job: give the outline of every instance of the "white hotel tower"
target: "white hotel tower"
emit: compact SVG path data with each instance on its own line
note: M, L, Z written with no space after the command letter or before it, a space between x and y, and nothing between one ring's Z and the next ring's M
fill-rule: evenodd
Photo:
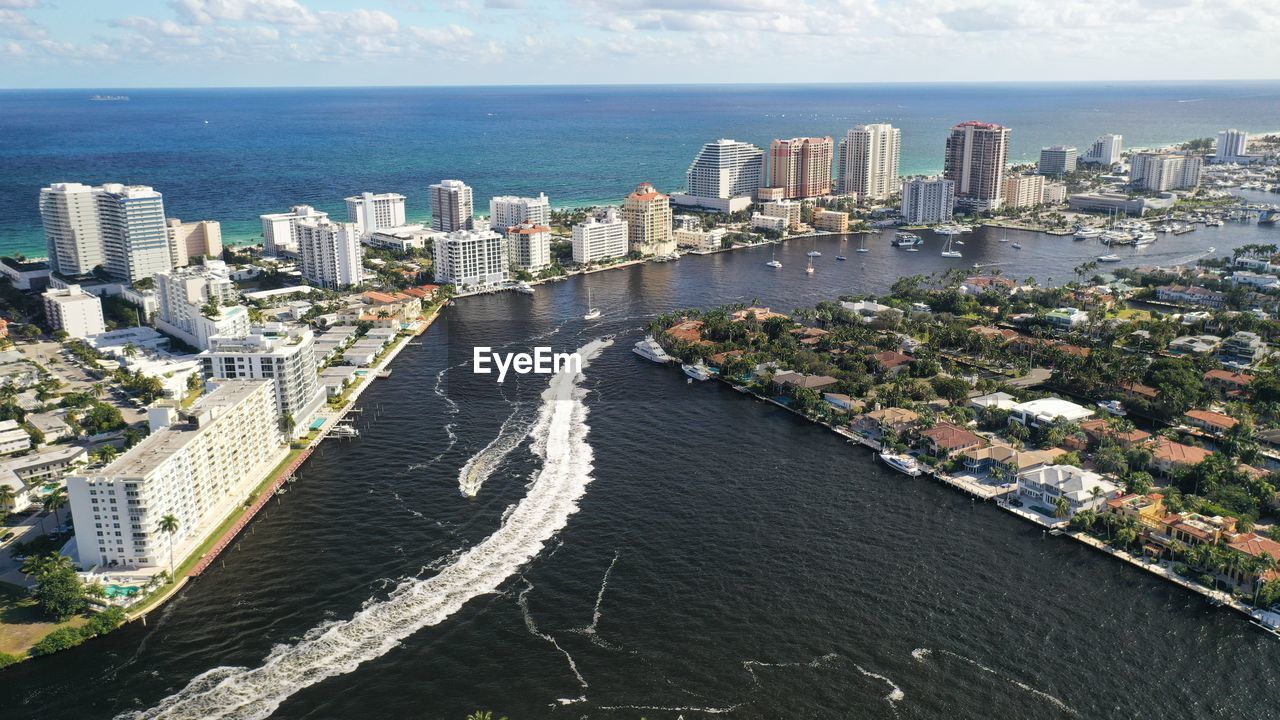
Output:
M405 196L397 193L383 193L377 194L365 192L360 195L345 198L348 222L356 224L362 238L380 230L404 226L406 222L405 203Z
M901 146L901 130L886 123L859 125L849 130L840 145L838 167L839 188L841 192L857 194L858 199L884 200L898 190Z
M538 197L501 196L491 198L489 206L490 213L489 222L490 229L506 236L510 228L526 223L542 226L550 226L550 210L549 199L545 193L540 193Z
M671 202L679 206L702 208L724 213L735 212L749 207L761 184L763 169L763 150L749 143L728 139L705 143L687 171L687 192L671 195Z
M305 279L321 288L338 289L360 284L363 280L363 253L359 231L354 223L335 223L326 218L318 219L310 218L298 221L296 228L301 258L301 273Z
M76 183L55 183L41 191L40 206L52 270L66 276L86 275L99 265L115 278L133 282L170 269L172 265L162 194L149 187L111 183L91 187Z

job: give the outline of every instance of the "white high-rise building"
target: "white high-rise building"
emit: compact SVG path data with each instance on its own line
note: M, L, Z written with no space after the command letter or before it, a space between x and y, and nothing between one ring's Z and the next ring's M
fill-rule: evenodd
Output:
M453 232L459 230L467 230L475 228L472 189L460 180L447 179L430 186L432 217L432 229L444 232Z
M76 527L78 559L81 567L117 570L178 566L238 507L281 458L279 419L271 382L233 379L219 384L184 412L172 407L151 409L152 433L103 469L67 477L67 489L72 518ZM171 534L160 529L161 520L170 514L178 519L178 529Z
M1203 162L1201 156L1184 153L1156 152L1135 152L1130 157L1130 183L1134 188L1156 192L1193 188L1199 185Z
M326 212L316 210L308 205L294 205L288 213L266 214L260 216L263 228L264 247L263 251L266 256L295 255L299 254L299 243L297 225L302 220L327 220L329 216Z
M885 123L857 126L847 131L845 138L840 142L838 165L839 192L856 194L859 199L882 200L896 192L900 186L899 173L901 146L901 130Z
M199 350L208 348L212 337L220 335L245 335L251 330L247 307L237 304L237 291L224 261L216 260L201 265L178 269L156 275L157 309L154 320L158 329ZM215 306L217 313L205 314Z
M133 282L170 269L172 265L162 194L149 187L111 183L91 187L76 183L57 183L41 191L40 205L52 270L66 276L86 275L100 265L113 277Z
M628 250L628 224L614 208L609 208L602 217L591 217L573 227L573 259L575 263L583 264L627 256Z
M348 222L355 224L362 238L382 229L402 226L406 224L405 204L405 196L397 193L383 193L377 194L365 192L360 195L345 198Z
M755 145L730 139L720 139L704 145L686 172L687 192L671 195L671 202L679 206L703 208L723 213L736 212L748 208L761 184L764 167L764 151Z
M509 228L506 234L511 263L516 267L527 272L537 273L551 266L551 232L549 227L531 222L524 222Z
M954 182L948 179L927 178L905 180L902 185L901 213L908 224L932 224L952 221L955 200Z
M494 286L509 280L509 255L506 238L490 230L458 230L436 239L434 243L435 277L437 283L454 285L460 289L465 288L471 289Z
M81 338L106 332L101 300L97 296L83 292L80 286L72 284L63 289L49 288L43 295L46 319L52 330L64 330L71 338Z
M360 233L355 223L335 223L326 218L320 219L310 219L299 220L296 226L301 260L301 273L304 279L319 287L329 289L340 289L360 284L363 280L363 253Z
M78 183L55 183L41 190L40 207L51 270L64 276L73 277L91 274L96 266L104 265L105 259L94 187Z
M234 337L214 337L210 347L199 355L205 379L247 379L272 381L278 416L292 421L291 434L295 438L305 435L326 400L326 391L318 380L316 359L313 352L314 336L307 328L293 328L285 332L267 332L259 328L250 334Z
M542 226L550 226L550 207L549 200L545 193L540 193L538 197L501 196L492 198L489 205L489 229L504 235L512 228L523 223L530 223Z
M134 282L171 269L168 233L164 211L162 194L146 186L136 186L111 183L103 185L98 193L98 203L104 249L106 270L114 277Z
M1097 164L1107 167L1120 162L1122 150L1122 136L1118 134L1107 134L1097 138L1083 158L1083 162Z
M1074 172L1077 166L1078 153L1077 148L1058 145L1042 148L1037 169L1039 175L1063 175Z
M1218 132L1214 159L1215 163L1231 163L1248 162L1258 159L1247 154L1248 132L1235 129L1228 129Z

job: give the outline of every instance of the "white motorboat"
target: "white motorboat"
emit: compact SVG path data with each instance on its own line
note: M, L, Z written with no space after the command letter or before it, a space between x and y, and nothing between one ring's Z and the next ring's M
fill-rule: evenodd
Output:
M593 320L601 317L602 313L599 309L593 306L592 293L589 287L588 310L583 317L584 320Z
M1080 228L1075 233L1073 237L1077 240L1082 240L1098 238L1103 234L1103 230L1091 228Z
M1019 243L1016 242L1011 244L1012 249L1022 249L1023 246Z
M531 295L535 294L535 289L526 282L520 282L512 288L517 292L522 294Z
M360 434L356 428L348 424L343 424L335 424L330 430L330 435L341 438L351 438L358 437Z
M820 251L812 250L806 254L810 257L819 257L823 254Z
M912 477L918 477L923 471L917 461L908 455L902 455L889 452L881 452L878 457L892 468L902 473Z
M1096 259L1100 262L1112 263L1121 261L1121 256L1114 254L1110 254L1106 255L1100 256Z
M1097 406L1108 413L1117 416L1124 416L1128 414L1120 400L1112 399L1113 400L1097 401Z
M923 244L923 240L917 235L907 232L898 232L893 243L896 247L911 247Z
M711 379L713 375L710 369L701 362L693 364L682 364L681 368L686 375L691 378L700 381L706 381Z
M636 342L633 348L633 352L642 357L651 361L663 364L672 362L674 360L652 336L646 336L643 340Z

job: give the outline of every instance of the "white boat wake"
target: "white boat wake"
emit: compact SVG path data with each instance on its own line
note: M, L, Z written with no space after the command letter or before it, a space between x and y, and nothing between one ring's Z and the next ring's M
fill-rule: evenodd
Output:
M476 496L485 482L491 477L505 458L523 442L524 438L530 434L532 428L526 423L521 423L518 418L520 407L519 403L515 403L511 414L503 423L497 436L485 447L468 460L459 472L459 490L465 496L471 498ZM544 406L541 414L546 415L548 409ZM540 416L538 426L542 425Z
M881 681L890 687L890 692L884 698L889 704L896 717L897 715L896 704L905 698L905 693L890 679L882 675L867 670L860 665L854 665L863 676Z
M754 660L750 660L742 662L743 669L750 675L754 684L761 684L754 668L805 668L816 669L824 667L837 660L840 656L834 652L817 657L807 662L790 662L772 663Z
M1043 699L1069 714L1079 716L1078 712L1060 699L1050 694L1030 686L1014 678L1008 677L998 671L969 658L947 650L939 650L942 654L959 660L1010 683L1027 692ZM917 648L910 653L918 662L922 662L933 652L927 648Z
M577 703L586 701L585 691L590 687L579 670L572 656L550 635L539 630L529 611L527 596L534 586L526 580L526 588L519 593L517 599L526 627L531 634L548 642L565 656L571 671L582 689L583 694L576 698L559 698L558 702L562 705Z
M293 645L278 644L259 667L217 667L196 677L182 690L166 698L153 708L119 715L120 720L164 719L168 720L234 718L238 720L261 720L268 717L291 695L328 678L354 671L360 664L382 656L418 630L441 623L475 597L494 592L523 565L532 560L567 523L591 479L593 452L587 441L587 410L578 387L583 374L564 372L553 376L543 398L543 410L537 426L534 450L544 459L542 468L536 472L523 499L494 533L469 549L431 578L404 580L386 600L371 602L348 620L319 624ZM584 367L612 341L597 339L578 349Z

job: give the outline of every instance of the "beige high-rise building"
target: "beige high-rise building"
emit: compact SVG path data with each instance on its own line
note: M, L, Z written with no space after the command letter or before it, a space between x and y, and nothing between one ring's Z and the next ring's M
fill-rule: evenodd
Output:
M969 120L953 127L946 143L946 154L944 166L944 177L954 182L957 205L978 211L998 210L1004 198L1004 181L1011 130L1000 125Z
M634 192L626 197L623 207L623 217L627 223L628 231L629 250L644 255L665 255L675 252L676 246L672 231L672 213L668 196L658 192L651 184L646 182L639 185Z
M856 194L859 200L884 200L898 190L901 143L901 131L886 123L857 126L849 130L840 144L838 170L840 192Z
M189 265L192 258L206 257L221 258L223 249L220 222L210 220L185 223L176 218L171 218L166 221L171 259L174 267L181 267Z
M1016 174L1008 176L1005 180L1003 198L1003 207L1014 208L1024 208L1042 204L1045 184L1043 175L1032 175Z
M784 139L774 139L770 149L770 163L768 186L782 188L784 197L793 199L815 197L832 194L832 167L834 156L834 142L831 136Z

